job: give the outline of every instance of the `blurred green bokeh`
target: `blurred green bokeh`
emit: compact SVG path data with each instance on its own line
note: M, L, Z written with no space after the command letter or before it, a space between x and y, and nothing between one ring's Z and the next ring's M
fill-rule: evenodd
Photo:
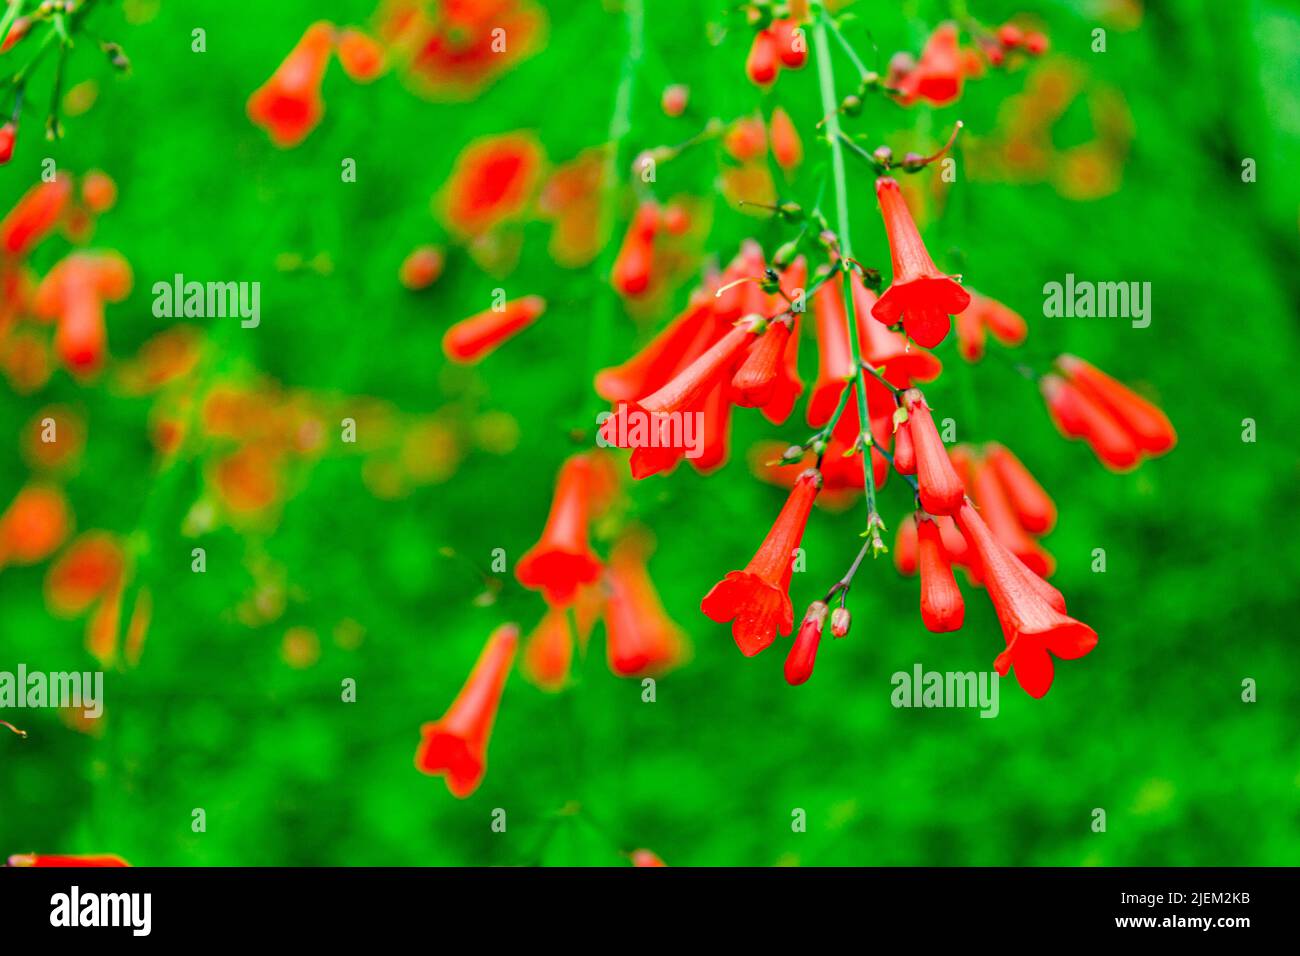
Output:
M779 430L752 413L737 414L731 463L706 479L686 469L631 488L634 515L659 541L650 567L670 613L692 636L694 660L659 681L656 704L642 704L640 684L608 673L599 629L572 690L550 697L514 675L505 693L482 788L462 802L412 767L420 724L443 713L491 629L505 619L532 628L543 604L507 574L496 605L475 606L481 583L452 550L482 567L498 547L514 562L540 533L558 464L576 449L570 430L590 426L592 361L620 361L645 337L595 270L559 269L547 257L548 225L528 224L520 267L499 281L453 249L444 279L422 295L401 289L395 271L409 248L441 236L429 205L461 147L480 134L533 128L555 163L605 139L626 40L616 3L551 4L548 45L467 105L430 104L392 75L359 87L330 67L324 123L297 149L276 150L245 116L244 104L323 7L300 0L261 5L192 0L129 27L116 6L97 16L96 29L131 55L131 76L109 77L93 41L78 45L69 76L98 78L99 98L56 145L39 141L36 109L0 182L4 210L35 181L45 155L76 173L99 167L118 180L119 205L101 220L93 244L121 250L136 272L131 299L109 309L110 347L124 357L167 324L151 313L150 285L169 276L262 281L262 327L206 319L224 369L255 368L291 387L384 399L413 414L455 402L514 415L521 437L509 455L472 452L449 481L385 502L365 489L358 457L326 456L287 504L273 533L182 538L179 524L201 488L193 467L157 487L146 427L148 402L77 385L61 371L40 394L0 401L0 502L27 481L15 435L42 405L67 402L87 418L85 461L66 489L80 526L150 534L155 616L139 667L109 672L102 734L75 733L52 710L4 713L31 736L0 735L0 852L118 853L137 865L618 865L633 847L650 847L670 864L1294 865L1300 852L1300 751L1296 750L1297 480L1295 375L1300 294L1300 15L1290 2L1150 3L1137 29L1109 29L1106 53L1090 51L1101 3L969 1L970 11L992 25L1023 9L1042 19L1058 57L1084 70L1085 87L1120 91L1135 127L1118 192L1091 202L1062 197L1051 185L960 178L927 237L938 259L960 247L967 281L1029 317L1031 337L1018 356L1040 367L1067 350L1156 396L1180 431L1176 451L1125 476L1104 472L1083 445L1059 438L1031 385L994 357L970 367L944 343L945 374L927 393L965 441L1004 440L1059 503L1060 524L1045 540L1072 611L1101 635L1094 654L1060 666L1051 693L1036 702L1005 680L997 720L966 710L894 710L889 699L896 670L986 670L1003 643L984 593L967 588L967 628L955 635L926 634L917 615L917 584L881 561L858 578L851 636L823 646L814 679L795 689L781 679L785 641L750 661L697 608L709 585L749 559L783 497L750 477L743 453L757 439L803 440L802 408ZM743 77L744 30L710 46L708 22L723 20L722 3L646 0L646 54L636 77L627 152L685 139L709 116L736 117L764 99ZM56 621L43 604L44 565L0 572L0 669L93 670L80 621ZM936 111L872 100L850 129L901 149L934 146L958 117L976 138L993 130L1001 101L1023 90L1035 67L973 81L959 104ZM540 324L470 372L447 367L439 342L449 323L484 308L495 286L551 303ZM1152 283L1153 321L1042 318L1042 286L1066 275ZM797 609L822 592L855 554L861 508L813 517L792 595ZM916 49L947 3L867 3L845 32L863 49ZM811 204L821 164L815 70L784 74L763 108L782 103L803 131L808 160L791 193ZM278 621L250 629L234 617L260 557L284 567L294 598ZM789 230L717 203L707 249L725 261L748 234L772 251ZM866 169L850 167L857 258L888 270L888 256ZM716 154L706 148L660 168L658 194L715 196ZM279 651L291 625L321 634L320 660L292 670ZM1061 150L1093 137L1085 97L1053 129ZM657 106L668 82L690 84L691 112L669 121ZM331 258L330 274L276 271L284 252ZM368 23L373 3L338 0L327 11L336 23ZM910 503L896 478L881 493L886 520L895 523ZM366 637L352 650L329 639L341 619L359 621ZM591 323L606 321L610 355L588 355ZM35 261L43 271L68 247L57 239ZM194 544L207 548L207 574L189 572ZM339 182L342 158L357 160L357 183ZM358 681L357 703L339 702L344 677ZM190 52L193 28L207 30L207 53ZM1242 183L1242 159L1257 160L1258 182ZM507 833L491 831L493 808L507 810ZM206 810L207 832L191 833L192 809ZM1242 703L1244 679L1258 682L1258 703ZM791 832L793 809L807 811L807 833ZM1091 572L1093 548L1106 549L1106 573ZM1107 832L1091 832L1094 807L1107 811ZM805 380L815 372L811 340L803 348ZM1258 441L1241 441L1246 418L1257 421Z

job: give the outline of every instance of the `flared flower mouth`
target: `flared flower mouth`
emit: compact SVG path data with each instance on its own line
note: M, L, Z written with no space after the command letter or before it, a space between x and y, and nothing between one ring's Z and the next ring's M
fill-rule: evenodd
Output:
M749 571L733 571L712 588L702 601L701 607L706 616L719 623L732 622L732 635L744 656L754 656L772 644L778 631L783 635L789 634L793 627L793 607L784 589Z
M424 730L424 738L416 756L416 766L421 772L432 775L445 774L448 789L457 797L464 798L477 789L485 770L484 754L472 748L469 742L459 735L448 732L438 725L428 725Z
M873 308L872 315L886 325L895 325L901 320L909 337L924 348L932 348L940 344L946 336L951 326L950 316L961 313L969 304L970 294L953 278L936 272L901 282L896 282L887 289Z
M1096 646L1098 638L1094 630L1087 625L1063 616L1059 622L1017 631L1012 636L1005 650L996 657L994 664L995 670L1004 678L1014 666L1017 680L1027 693L1036 699L1044 696L1049 690L1054 678L1053 656L1065 660L1073 660L1085 656Z
M600 574L601 562L589 551L574 551L559 549L550 549L524 555L516 569L517 579L527 587L542 590L552 603L567 603L572 599L580 585L594 582Z

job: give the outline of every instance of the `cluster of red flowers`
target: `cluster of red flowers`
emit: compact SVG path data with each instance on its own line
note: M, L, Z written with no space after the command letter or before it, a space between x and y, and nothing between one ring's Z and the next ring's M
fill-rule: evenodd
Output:
M937 106L950 104L960 97L965 79L983 76L986 65L997 68L1007 65L1008 57L1022 53L1033 58L1047 52L1049 45L1047 37L1039 31L1025 31L1010 21L992 32L975 26L972 36L974 47L961 47L958 24L950 21L939 24L928 39L918 59L902 52L891 58L886 83L904 106L922 100Z
M560 469L548 518L538 542L521 557L514 570L519 583L542 594L547 610L525 643L522 666L528 679L547 691L559 691L568 684L576 642L584 651L597 619L603 619L609 668L618 676L635 677L662 673L684 661L687 650L685 634L667 615L645 565L651 550L648 534L637 528L625 528L613 542L606 562L597 557L590 543L592 524L615 507L619 494L618 475L607 453L591 451L570 457ZM424 726L415 764L424 773L444 776L451 793L463 798L476 790L485 770L489 735L518 646L519 628L509 623L494 631L459 695L441 719Z
M746 75L752 83L764 89L775 83L782 68L796 70L803 68L806 64L808 57L807 41L800 22L793 17L770 20L756 31L745 64ZM763 22L756 13L757 22Z

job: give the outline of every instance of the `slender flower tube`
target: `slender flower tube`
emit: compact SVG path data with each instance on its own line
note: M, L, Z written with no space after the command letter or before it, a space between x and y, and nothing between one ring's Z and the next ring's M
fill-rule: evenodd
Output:
M1054 570L1054 559L1030 537L1020 523L1000 481L997 471L985 461L972 463L971 497L980 509L981 516L1000 542L1037 575L1047 578Z
M1039 382L1053 421L1064 436L1071 438L1080 437L1087 442L1104 466L1113 471L1124 472L1137 466L1140 456L1140 450L1133 436L1099 403L1072 383L1054 374L1047 374Z
M908 335L923 347L932 348L945 339L950 327L950 315L959 314L969 305L970 295L955 279L940 272L934 264L922 240L896 181L888 176L877 179L876 190L890 244L893 267L893 282L873 308L872 315L886 326L897 324L901 320Z
M920 572L920 607L923 624L930 632L941 633L960 630L964 620L964 601L952 572L948 556L942 544L940 529L929 515L919 515L917 519L918 551L918 564Z
M697 456L690 459L691 466L701 474L709 474L724 465L729 458L730 446L730 423L735 392L727 381L721 381L715 385L705 398L700 408L702 442ZM633 451L633 457L645 452L644 448Z
M1177 436L1168 418L1159 408L1124 385L1083 360L1071 355L1061 355L1056 362L1076 387L1103 407L1133 438L1138 447L1147 454L1158 455L1167 452L1176 444Z
M58 175L53 181L40 183L27 191L0 223L0 251L18 258L26 256L48 235L52 232L62 218L72 193L71 179L65 175Z
M816 655L829 609L828 605L820 600L810 605L803 619L784 666L784 677L790 685L797 686L806 682L812 675Z
M1050 689L1054 674L1053 656L1067 661L1083 657L1096 646L1097 636L1093 629L1065 614L1062 601L1058 606L1034 580L1034 576L998 541L971 504L965 503L956 515L957 524L973 550L978 553L983 573L983 580L1000 622L1007 647L995 660L994 667L1003 677L1014 667L1018 682L1032 697L1041 698Z
M682 662L685 656L686 641L682 630L668 617L646 568L647 544L636 535L621 538L611 551L608 576L609 594L604 613L608 661L611 671L620 676L638 676L649 673L660 673Z
M473 364L485 357L506 341L535 322L545 310L545 300L534 295L507 302L500 311L490 309L456 323L445 332L442 344L444 352L449 359L460 364Z
M620 365L603 369L595 376L595 391L603 398L611 402L630 401L648 394L663 385L678 366L683 354L689 354L690 347L700 336L701 330L714 326L712 297L699 296L679 315L637 353ZM698 351L708 346L702 343Z
M1042 487L1018 458L1003 445L992 443L986 447L986 460L996 473L1008 500L1022 527L1031 534L1040 535L1047 533L1055 524L1057 513L1055 504Z
M897 425L894 436L894 466L901 475L915 475L917 464L914 447L907 421Z
M806 413L808 425L816 427L824 424L831 418L847 379L855 372L848 338L845 307L839 282L827 282L814 293L812 302L815 321L819 363L818 376L807 405Z
M771 30L765 28L755 34L746 62L746 73L751 82L760 87L770 86L776 79L780 68L779 51L776 39Z
M965 493L964 485L956 472L935 426L929 409L921 392L910 388L902 397L908 412L908 426L916 461L916 475L921 503L925 510L935 515L952 515L961 507Z
M788 113L780 107L776 107L772 113L769 126L769 136L773 157L779 166L787 173L792 173L803 161L803 147L798 133Z
M448 788L458 798L466 798L477 789L485 773L488 742L517 647L519 633L516 624L506 624L497 628L489 638L464 686L442 718L421 727L422 739L415 757L416 766L421 772L431 775L445 775Z
M573 650L573 639L570 629L567 609L559 606L548 606L546 613L525 643L522 660L522 668L527 678L543 690L554 692L563 688L568 679Z
M650 288L654 264L654 243L661 224L661 215L657 203L648 200L639 206L631 222L613 266L611 280L616 290L625 297L634 298L645 294Z
M8 857L7 866L14 867L79 868L127 867L131 865L118 855L61 855L39 854L18 854Z
M1020 345L1027 336L1028 328L1025 319L1013 310L996 300L971 292L971 305L967 311L974 311L982 325L1002 344L1010 346Z
M783 362L778 366L775 385L771 397L761 408L762 413L769 422L779 425L787 420L804 388L798 369L798 356L801 314L793 311L788 339L783 354ZM794 261L781 278L781 288L793 299L806 288L807 269L805 259L801 256ZM769 317L779 314L782 306L775 303L768 313Z
M732 622L733 637L743 655L753 656L770 645L778 632L788 635L793 627L793 611L788 593L793 564L793 554L799 545L815 499L822 485L822 475L815 469L808 469L798 479L786 503L754 557L743 571L730 571L703 599L701 607L705 615L719 623Z
M578 587L595 581L601 570L600 562L591 551L588 539L591 486L589 479L591 461L584 454L569 458L560 469L549 516L540 540L520 559L515 570L517 579L526 587L543 591L548 603L566 605L571 602Z
M893 551L895 566L899 573L909 577L917 573L919 558L919 539L916 518L910 514L899 522L896 533Z
M319 124L324 112L321 85L334 46L335 36L333 24L323 21L312 24L272 76L250 96L247 105L248 116L257 125L263 128L277 147L286 148L297 145Z

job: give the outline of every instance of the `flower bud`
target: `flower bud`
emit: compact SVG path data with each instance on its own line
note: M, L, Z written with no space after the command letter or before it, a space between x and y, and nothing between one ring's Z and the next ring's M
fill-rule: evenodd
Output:
M849 611L846 607L839 607L834 610L831 615L831 631L833 636L837 638L842 638L847 634L851 625L851 615Z

